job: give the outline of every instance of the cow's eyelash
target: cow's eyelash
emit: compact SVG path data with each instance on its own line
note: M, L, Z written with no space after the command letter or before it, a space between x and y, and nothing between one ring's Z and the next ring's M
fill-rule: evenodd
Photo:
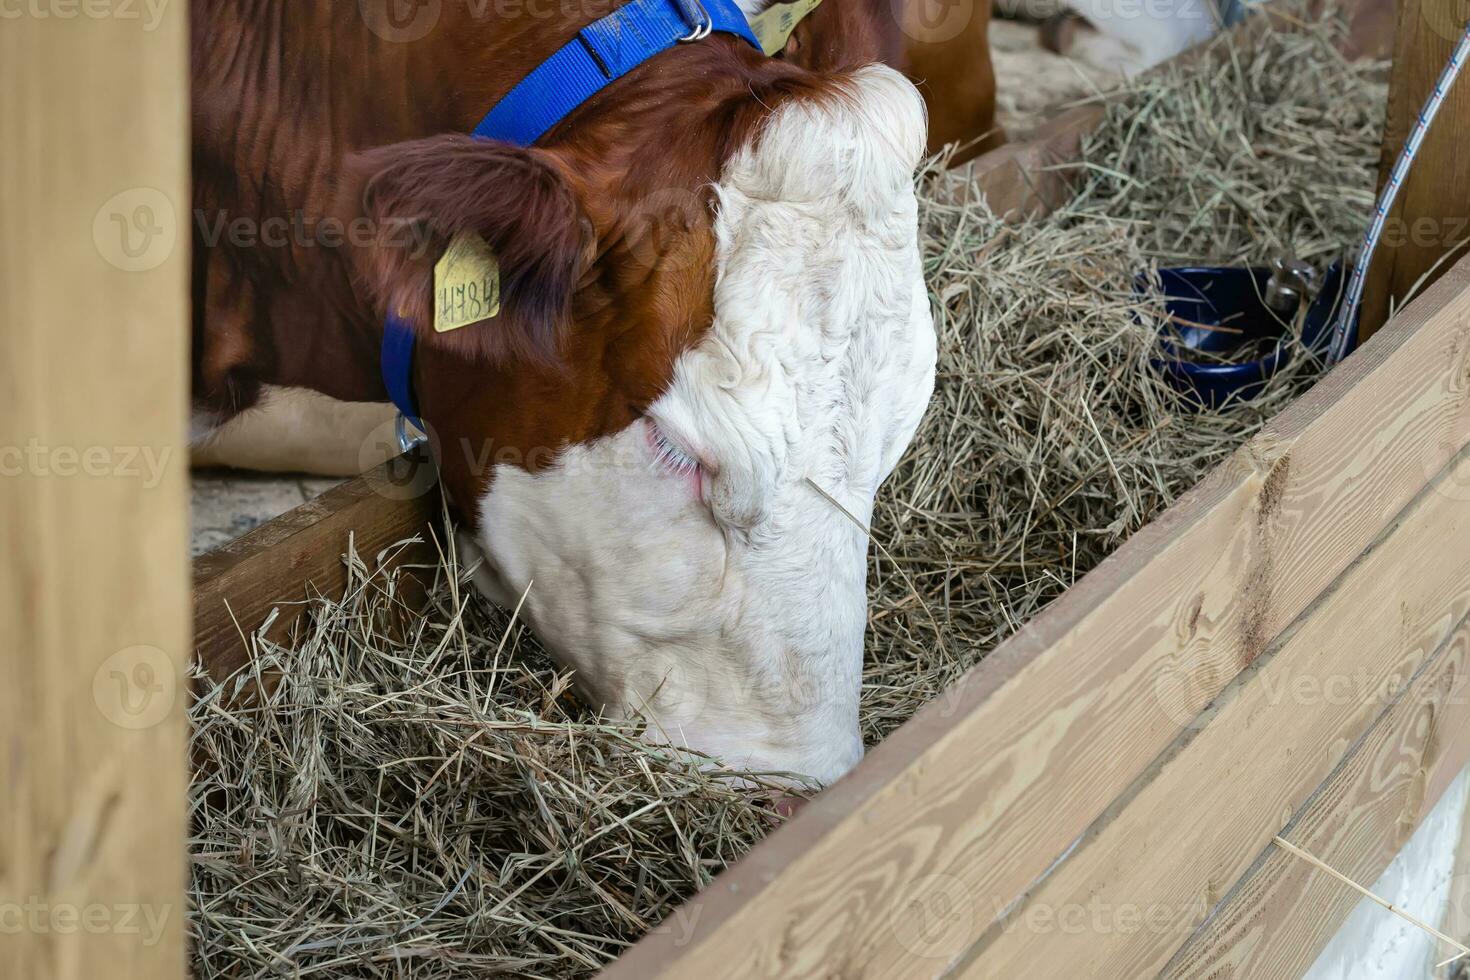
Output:
M650 423L649 430L657 462L661 468L674 475L685 476L696 472L701 468L698 459L671 442L655 424Z

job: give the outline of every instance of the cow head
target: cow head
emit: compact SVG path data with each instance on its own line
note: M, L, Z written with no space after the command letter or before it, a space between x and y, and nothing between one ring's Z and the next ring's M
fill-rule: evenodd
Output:
M370 218L422 222L437 245L426 258L382 245L362 257L360 277L420 330L414 382L445 482L485 560L476 581L497 602L516 604L551 652L573 669L586 699L608 712L646 716L650 737L692 747L740 768L797 773L829 783L861 758L858 711L865 620L866 525L877 490L913 436L933 389L935 337L920 266L913 173L926 141L922 103L912 84L885 67L818 75L744 55L733 45L671 52L660 78L679 79L680 93L650 91L651 82L622 86L620 100L534 150L448 136L383 148L357 159ZM503 305L497 318L439 336L430 327L432 264L444 242L463 228L476 230L498 255ZM718 50L728 65L678 65Z

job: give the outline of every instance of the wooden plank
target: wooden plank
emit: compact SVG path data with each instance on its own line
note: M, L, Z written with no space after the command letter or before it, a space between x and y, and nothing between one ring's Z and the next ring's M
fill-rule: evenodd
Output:
M1010 220L1045 214L1062 205L1070 195L1083 140L1099 126L1106 115L1103 105L1091 104L1065 111L1036 129L1026 141L1009 144L985 154L969 164L935 176L936 192L957 203L965 203L978 194L997 216Z
M436 560L431 536L439 521L442 504L434 468L420 451L392 461L346 483L194 561L195 648L197 660L211 677L222 680L249 661L249 647L242 634L255 630L275 609L278 614L267 636L282 639L306 611L299 601L309 594L340 595L348 579L343 557L350 542L368 562L393 544L420 535L424 544L394 551L386 567Z
M1425 274L1448 267L1445 257L1461 255L1470 239L1470 145L1463 136L1470 124L1470 79L1462 79L1451 88L1386 221L1383 236L1366 281L1359 338L1370 336L1388 319L1391 302L1399 305ZM1400 0L1389 99L1380 167L1380 189L1386 182L1398 154L1465 27L1466 10L1457 4L1431 0Z
M1470 758L1470 621L1462 621L1404 693L1383 714L1301 811L1297 812L1280 835L1362 884L1373 885ZM1361 896L1295 857L1269 844L1251 869L1167 966L1162 976L1170 978L1248 976L1254 978L1301 977L1359 901Z
M184 4L171 4L125 17L15 5L0 16L0 60L7 76L0 93L0 324L0 670L0 976L28 980L173 980L184 976L185 717L179 688L189 649L186 421L188 377L188 79Z
M669 934L650 935L609 969L610 978L713 972L801 976L827 972L935 974L963 952L1193 723L1200 712L1339 576L1470 439L1470 264L1460 264L1383 332L1276 419L1228 462L938 699L872 751L863 763L702 893L685 942L676 949ZM946 887L993 898L994 906L925 922L925 908L955 907Z
M1288 633L1222 693L1198 730L1184 733L1168 753L1113 806L1013 912L989 931L949 976L1062 976L1070 967L1088 977L1131 978L1156 975L1213 907L1222 891L1241 876L1385 712L1387 700L1449 642L1470 608L1470 500L1453 491L1456 473L1447 470ZM1264 969L1289 951L1273 948L1262 951ZM1344 820L1352 815L1346 808L1333 815Z

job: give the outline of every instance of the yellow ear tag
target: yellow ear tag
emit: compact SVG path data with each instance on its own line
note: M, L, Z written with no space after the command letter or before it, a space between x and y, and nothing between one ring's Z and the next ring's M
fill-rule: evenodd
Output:
M456 330L476 322L496 316L500 309L500 289L498 263L493 252L479 235L470 230L456 235L435 267L434 330L441 333Z
M773 56L783 49L798 23L806 17L820 4L822 0L794 0L794 2L778 2L748 19L748 23L766 55Z

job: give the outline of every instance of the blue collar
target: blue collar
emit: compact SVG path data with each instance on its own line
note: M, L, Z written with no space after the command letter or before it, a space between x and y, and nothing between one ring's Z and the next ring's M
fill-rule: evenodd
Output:
M762 49L741 10L730 0L634 0L585 28L517 84L485 116L474 130L473 136L529 146L596 93L647 60L681 42L701 40L716 31L735 35ZM390 311L385 322L381 356L383 380L392 401L407 420L423 431L413 395L411 374L414 339L411 327Z

